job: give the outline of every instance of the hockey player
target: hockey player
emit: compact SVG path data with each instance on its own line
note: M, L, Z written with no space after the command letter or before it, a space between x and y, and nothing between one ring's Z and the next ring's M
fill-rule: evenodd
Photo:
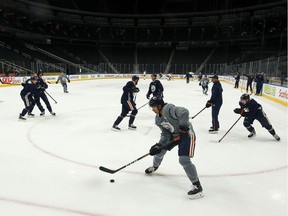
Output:
M70 80L68 76L63 73L65 72L62 72L62 73L58 78L56 82L57 85L60 80L62 86L63 86L64 93L69 93L67 89L67 80L69 84L70 82Z
M156 115L155 119L155 123L161 130L161 136L159 142L154 145L150 148L149 155L154 156L153 161L153 165L145 170L145 174L150 174L156 171L159 167L163 159L166 152L172 150L176 146L178 146L178 150L179 162L182 166L187 176L192 183L192 187L188 194L189 198L199 198L203 196L202 191L202 187L200 183L195 165L191 161L191 159L194 155L196 137L191 123L189 121L189 112L186 108L173 105L174 104L164 103L163 99L159 97L153 97L149 102L150 106ZM164 145L170 141L174 141L170 145Z
M52 108L48 99L45 93L45 91L48 87L47 83L42 79L43 74L42 72L38 72L37 75L37 85L41 86L40 87L36 93L35 96L35 100L36 104L41 112L40 115L41 116L45 115L45 110L42 105L40 101L40 97L43 100L47 108L51 115L56 115L56 113L52 111Z
M247 92L248 94L248 89L250 88L251 95L253 92L252 83L254 79L254 76L253 75L249 75L245 74L243 75L247 77L246 94Z
M206 108L208 108L212 106L212 126L209 130L209 133L218 133L219 125L218 117L220 109L222 105L223 101L222 97L222 93L223 91L222 86L218 79L218 77L219 76L215 75L210 78L212 78L213 86L211 90L212 94L211 95L210 101L209 99L206 104Z
M28 112L28 116L33 117L35 116L32 112L35 105L35 101L33 97L33 96L37 90L38 87L40 87L36 85L37 81L37 77L33 76L24 83L22 83L23 88L20 93L21 99L23 100L25 107L20 114L19 117L20 120L26 120L25 116Z
M256 91L255 95L261 95L263 85L264 81L264 73L258 73L255 78L256 86Z
M250 133L247 138L251 138L255 136L256 136L256 132L253 126L252 125L255 119L259 121L262 126L266 128L271 135L278 141L280 141L280 137L276 134L274 129L271 124L263 110L261 105L257 103L254 99L250 99L250 95L248 94L243 94L240 98L240 100L239 104L241 108L238 108L234 109L234 112L241 115L245 117L244 120L243 124L245 127Z
M209 80L207 77L207 75L204 75L204 78L201 79L199 85L201 85L202 86L203 94L208 95L207 93L208 91L208 85L210 81Z
M159 80L157 80L157 74L152 74L151 76L152 82L150 83L148 93L146 94L146 98L149 99L151 94L153 94L153 96L159 96L163 98L163 93L164 89L163 86Z
M186 83L187 85L190 81L190 78L193 76L189 73L186 73L184 77L186 78Z
M235 78L235 83L234 88L238 88L239 86L240 77L240 73L238 72Z
M128 111L132 111L129 120L128 129L134 130L138 129L137 128L133 123L138 112L134 99L134 94L139 92L140 90L135 86L138 84L139 78L138 76L134 75L132 76L132 80L126 83L126 84L123 88L123 93L121 97L122 111L114 123L112 127L112 130L116 131L120 131L121 130L118 126L126 115L130 112Z
M143 79L146 80L146 71L144 71L143 74Z

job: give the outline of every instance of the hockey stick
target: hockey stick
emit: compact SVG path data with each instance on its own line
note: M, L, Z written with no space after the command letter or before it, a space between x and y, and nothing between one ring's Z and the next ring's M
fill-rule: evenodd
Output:
M57 101L45 90L44 92L57 104Z
M149 153L148 153L144 155L129 163L115 170L112 170L105 167L101 166L99 168L101 171L106 172L112 174L113 174L127 167L128 166L129 166L134 163L148 156L149 155L151 154ZM162 145L160 149L162 149L167 146L173 143L174 142L176 142L172 140L170 141L164 145L163 146Z
M218 142L221 142L223 140L221 139L225 139L224 138L236 124L241 118L242 117L240 114L240 116L237 120L230 128L222 137Z
M197 114L190 118L193 119L198 115L205 109L207 108L205 106L204 108L200 110Z

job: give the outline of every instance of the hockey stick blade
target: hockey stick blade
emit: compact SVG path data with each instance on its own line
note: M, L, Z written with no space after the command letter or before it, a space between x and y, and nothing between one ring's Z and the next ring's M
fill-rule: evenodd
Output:
M102 166L100 166L99 169L104 172L111 173L109 174L113 174L118 171L116 170L112 170Z

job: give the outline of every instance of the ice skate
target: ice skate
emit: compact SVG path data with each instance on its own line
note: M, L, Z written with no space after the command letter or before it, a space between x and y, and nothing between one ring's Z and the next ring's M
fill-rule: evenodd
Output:
M130 124L128 127L128 129L132 130L136 130L137 128L134 124Z
M280 141L280 137L276 134L272 136L278 141Z
M212 126L209 130L209 133L213 134L217 134L218 133L218 129L213 129Z
M19 120L27 120L25 117L20 114L19 116Z
M40 117L41 116L45 115L45 109L44 111L40 113Z
M250 131L250 135L249 133L248 138L252 138L256 136L256 133L254 129L251 133Z
M157 167L152 166L148 168L145 170L146 175L147 174L150 174L154 172L159 168Z
M192 186L191 190L187 193L190 200L191 199L195 199L200 198L204 196L202 192L203 190L201 185L199 181L195 182Z
M35 115L36 114L30 113L28 113L28 117L34 117Z
M56 115L56 113L52 111L49 113L54 116Z
M119 125L113 125L112 128L113 131L121 131L121 129L117 126Z

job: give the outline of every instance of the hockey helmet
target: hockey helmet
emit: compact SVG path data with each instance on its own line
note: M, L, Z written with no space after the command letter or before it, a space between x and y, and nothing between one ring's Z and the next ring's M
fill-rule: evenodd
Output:
M138 81L139 80L139 76L135 75L132 76L132 81Z
M244 100L248 102L250 101L250 95L246 93L244 94L240 97L240 100Z
M163 106L164 104L163 98L160 96L154 96L150 99L149 104L150 105L148 106L153 107L160 105Z
M43 72L42 71L40 71L38 72L37 73L38 78L39 76L43 76Z
M35 81L37 81L38 78L36 76L32 76L30 79L30 80Z

